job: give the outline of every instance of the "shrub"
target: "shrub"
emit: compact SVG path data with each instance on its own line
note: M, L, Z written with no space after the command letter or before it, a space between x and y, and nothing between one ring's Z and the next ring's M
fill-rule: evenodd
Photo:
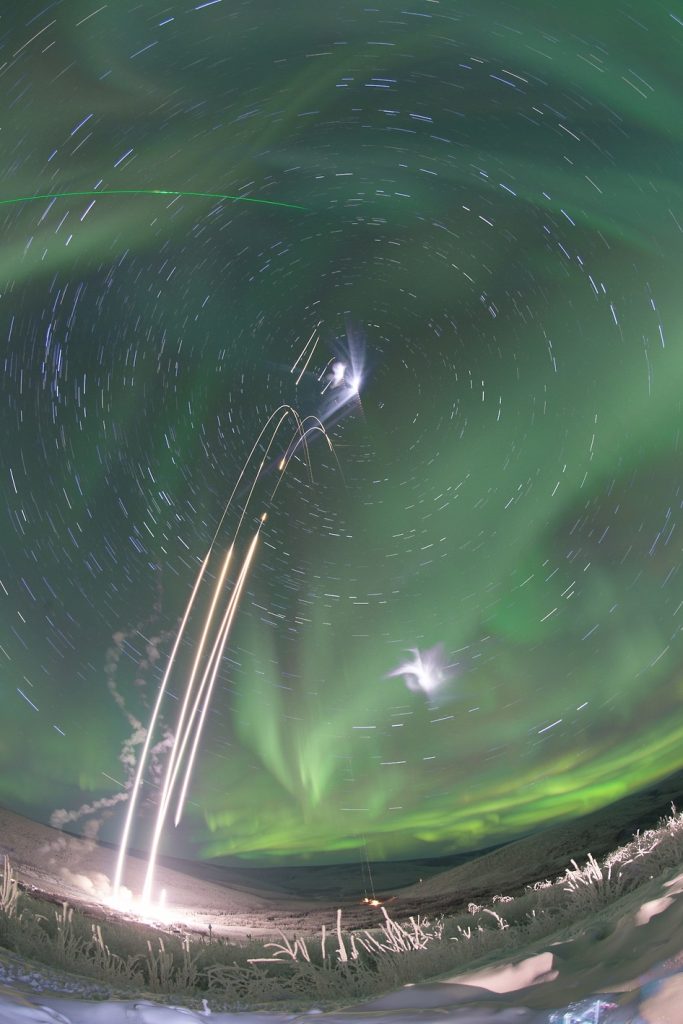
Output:
M320 936L290 937L281 932L281 942L237 944L220 939L162 934L149 927L121 921L96 922L65 904L58 909L21 891L5 856L0 887L0 945L20 956L108 984L120 993L149 992L194 1002L211 998L231 1009L288 1005L292 1009L310 1007L311 1002L332 1006L377 995L402 985L470 968L496 957L518 955L524 945L543 940L568 926L577 927L591 915L679 863L683 855L683 816L672 807L672 815L659 823L658 829L636 834L630 842L599 862L589 854L583 867L574 861L556 881L540 880L519 897L494 896L491 907L471 903L462 913L432 920L418 915L398 922L382 907L383 921L375 928L346 932L342 926L342 910L337 911L335 929L322 928Z

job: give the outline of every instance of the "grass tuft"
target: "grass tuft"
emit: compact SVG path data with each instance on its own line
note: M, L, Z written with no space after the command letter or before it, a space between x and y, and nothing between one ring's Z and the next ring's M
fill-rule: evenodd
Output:
M610 910L625 896L679 865L683 857L683 816L672 806L672 814L599 862L590 853L582 867L574 860L559 879L538 881L518 897L494 895L491 907L471 903L459 914L434 919L418 916L396 921L382 906L383 919L377 928L345 931L339 908L334 928L306 938L281 934L281 942L238 944L214 937L181 936L126 922L96 921L65 903L58 909L22 891L5 856L0 879L0 946L21 958L105 984L116 994L173 995L174 1001L225 1009L334 1007L385 993L403 985L467 970L491 960L519 955L521 951Z

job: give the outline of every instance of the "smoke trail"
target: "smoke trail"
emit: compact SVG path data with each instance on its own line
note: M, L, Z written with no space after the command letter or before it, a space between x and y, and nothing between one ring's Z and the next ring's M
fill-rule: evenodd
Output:
M104 673L108 692L126 720L131 731L123 740L118 758L123 770L122 790L116 794L83 804L77 810L57 809L49 816L52 827L59 828L90 818L82 827L83 836L92 841L96 840L105 821L117 805L128 801L138 760L139 749L145 742L148 730L130 709L121 691L118 678L121 659L133 639L139 637L145 641L144 651L135 664L133 686L143 692L147 688L149 675L161 657L161 646L174 635L171 631L154 632L151 628L156 624L161 613L161 593L158 589L150 618L130 630L119 630L112 635L112 643L104 654ZM149 776L153 786L158 785L163 769L163 755L172 747L174 740L172 731L165 726L162 738L149 752ZM152 634L148 638L143 629Z
M105 809L111 808L119 803L128 799L128 794L125 790L111 797L107 797L88 803L83 804L76 810L67 811L66 809L61 809L53 811L50 817L50 826L62 829L67 824L78 821L84 817L90 816L99 812Z

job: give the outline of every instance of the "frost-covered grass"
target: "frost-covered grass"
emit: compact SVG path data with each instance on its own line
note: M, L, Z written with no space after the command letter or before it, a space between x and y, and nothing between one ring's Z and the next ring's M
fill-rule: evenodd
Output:
M432 919L417 916L395 921L383 907L380 926L350 932L344 929L342 910L337 911L336 926L311 937L281 935L281 942L237 944L222 940L180 935L122 921L96 921L70 907L44 903L21 891L5 858L0 881L0 946L23 958L100 983L116 994L150 993L197 1005L208 996L212 1006L230 1009L283 1006L288 1009L333 1006L382 994L408 983L462 973L491 961L519 956L528 949L611 912L624 897L679 865L683 859L683 815L672 809L672 815L598 862L591 854L581 867L574 860L559 879L539 881L517 897L495 896L490 906L471 904L460 914Z

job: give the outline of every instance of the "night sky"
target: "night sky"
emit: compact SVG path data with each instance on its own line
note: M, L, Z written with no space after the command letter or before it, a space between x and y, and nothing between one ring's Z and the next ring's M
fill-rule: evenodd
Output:
M292 463L273 502L220 671L182 825L167 832L163 850L200 857L240 856L258 864L333 859L428 856L477 848L595 809L683 766L682 402L683 384L683 3L541 0L373 0L165 2L31 1L4 5L0 19L0 342L2 346L0 590L0 803L39 819L116 841L144 732L183 609L240 470L266 419L282 402L325 419L340 465L320 438ZM188 631L163 709L132 845L145 845L197 627ZM298 385L290 369L318 323L319 343ZM242 487L219 535L216 551L226 551L246 494ZM330 378L336 361L358 376L358 393Z

